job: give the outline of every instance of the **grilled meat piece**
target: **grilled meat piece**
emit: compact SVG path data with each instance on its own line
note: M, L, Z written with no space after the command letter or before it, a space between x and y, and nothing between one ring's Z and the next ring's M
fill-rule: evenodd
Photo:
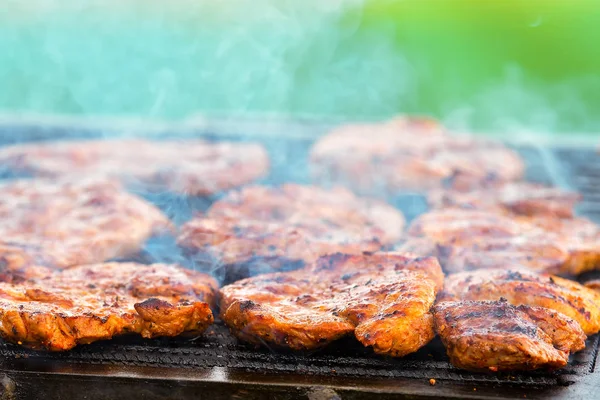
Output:
M200 334L214 321L210 307L214 302L217 286L213 278L203 274L171 265L160 264L146 265L130 263L108 263L75 267L68 270L56 271L42 278L31 280L18 284L0 282L0 335L5 340L38 350L61 351L68 350L76 346L125 334L139 334L147 338L162 336L176 336L183 333Z
M76 265L94 263L135 253L152 234L171 228L169 220L156 208L139 197L126 193L117 183L103 181L55 182L47 180L32 180L14 181L1 185L0 212L1 225L0 232L0 280L7 281L27 279L45 273L43 267L54 269L67 268Z
M591 335L600 331L600 294L576 282L546 274L539 274L524 268L509 267L509 269L483 270L454 274L446 278L444 291L437 299L442 300L497 300L504 297L511 304L543 307L555 310L571 318L580 324L586 335Z
M184 141L156 141L128 139L115 139L98 141L72 141L24 144L0 148L0 165L18 172L26 172L38 177L56 178L65 176L81 178L115 178L127 184L140 185L147 189L161 191L167 190L194 195L210 195L251 182L265 175L269 167L268 155L263 147L257 144L233 143L220 142L212 143L202 140Z
M409 236L414 237L425 237L437 241L447 241L450 239L461 242L466 241L470 241L474 238L481 237L503 237L505 238L523 234L526 227L514 218L496 213L483 210L475 210L448 208L449 209L433 210L421 215L413 220L407 231Z
M519 265L543 272L564 272L565 266L570 260L569 250L556 236L528 223L524 223L515 218L482 210L445 209L428 212L414 220L408 230L409 238L398 247L398 251L410 251L419 254L437 256L445 271L450 273L468 270L505 267L511 265Z
M437 303L433 308L436 333L440 335L452 364L459 368L476 371L487 370L493 371L530 370L541 368L550 369L561 368L567 364L570 352L575 352L585 348L585 335L578 323L556 311L541 307L513 306L503 299L494 301L449 301Z
M464 208L489 210L501 213L513 213L519 215L538 215L546 217L565 218L573 217L575 205L581 200L581 195L574 192L565 191L559 188L528 182L504 182L494 179L478 180L474 181L468 176L457 174L448 181L445 187L431 190L428 194L428 203L433 208Z
M341 126L320 139L311 150L311 160L314 178L319 182L348 184L360 192L372 194L388 191L407 190L421 190L440 186L445 179L458 171L477 177L484 177L493 174L502 180L513 180L522 176L524 167L522 161L517 154L498 143L473 138L448 135L443 127L433 120L416 117L401 117L385 123Z
M208 254L216 265L253 264L262 266L262 272L280 268L284 265L300 265L314 261L321 255L339 252L355 254L360 254L364 251L376 251L397 241L402 233L404 219L401 213L391 206L378 200L359 198L341 187L327 190L311 186L288 184L278 188L253 186L231 193L223 199L214 203L204 216L199 216L183 226L179 238L179 244L190 254Z
M541 272L558 273L568 275L575 275L600 267L600 227L591 221L584 218L558 218L543 216L512 216L484 210L452 209L442 209L431 211L416 218L409 227L407 242L397 248L401 251L414 251L421 254L438 256L444 268L448 272L513 265L524 265Z
M433 258L417 258L410 254L390 253L366 253L362 255L346 255L338 254L321 257L315 264L296 271L268 274L242 280L221 289L221 317L239 339L257 344L274 345L299 350L308 350L322 347L335 340L353 333L363 345L372 347L376 353L399 357L414 352L434 338L430 309L437 293L443 285L443 275L437 261Z
M563 269L566 274L575 275L588 271L595 270L600 268L600 227L596 224L588 219L580 217L568 218L549 218L533 217L523 219L523 223L528 223L555 235L555 241L559 241L564 244L568 250L570 255L569 259Z

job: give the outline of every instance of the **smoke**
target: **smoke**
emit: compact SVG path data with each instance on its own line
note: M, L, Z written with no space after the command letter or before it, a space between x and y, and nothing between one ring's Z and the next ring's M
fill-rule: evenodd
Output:
M363 0L317 1L273 1L269 0L212 2L208 1L144 2L85 2L38 0L25 7L17 2L10 2L11 18L3 20L0 29L0 75L4 88L0 95L0 110L85 115L124 116L165 119L179 119L202 113L219 111L241 113L269 112L378 118L393 114L414 89L409 63L393 46L394 27L390 25L373 32L363 32Z
M524 130L544 134L552 134L570 132L575 126L578 131L573 133L591 132L600 129L597 119L593 112L590 101L586 97L586 88L600 88L600 77L591 75L582 76L552 83L543 82L532 77L518 64L506 65L502 77L460 104L453 102L444 106L442 111L446 124L456 129L465 130L481 127L489 132L502 132L522 135Z

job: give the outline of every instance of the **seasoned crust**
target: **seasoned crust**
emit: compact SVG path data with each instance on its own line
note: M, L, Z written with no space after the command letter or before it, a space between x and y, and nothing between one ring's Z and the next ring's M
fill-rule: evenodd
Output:
M59 178L57 177L116 179L127 184L141 185L147 189L161 191L167 190L193 195L209 195L233 188L253 181L265 175L269 168L269 160L265 149L258 144L221 142L213 143L202 140L156 141L137 139L112 139L108 140L79 141L21 144L0 148L0 165L17 171L26 172L38 177Z
M252 186L231 193L223 199L215 202L205 215L198 216L183 226L177 242L190 254L208 254L215 264L229 266L243 264L256 264L254 270L278 270L290 264L300 266L314 261L321 255L339 252L357 254L367 251L378 251L384 246L392 244L400 238L405 223L401 213L390 205L377 200L361 198L342 188L325 189L294 184L287 184L277 188L262 186Z
M0 334L4 340L39 350L60 351L69 350L75 346L130 333L136 333L148 338L160 336L175 336L183 333L200 334L214 321L210 307L214 303L217 287L215 280L207 275L172 265L158 264L146 265L131 263L108 263L75 267L67 270L53 272L46 276L18 284L0 283Z
M336 128L315 143L310 155L313 175L318 182L345 184L360 192L371 193L400 190L421 190L440 186L445 179L458 171L480 178L493 174L500 180L513 180L522 176L524 168L523 162L516 153L498 143L471 137L449 135L443 127L435 121L427 118L404 116L382 123L347 125Z
M443 284L443 274L435 258L418 258L410 254L388 253L366 253L362 255L345 255L339 254L321 257L315 264L296 271L261 275L236 282L221 289L221 316L236 336L251 343L286 347L296 350L308 350L322 347L335 340L354 332L355 337L366 346L370 346L377 353L400 357L415 351L433 339L432 319L429 310Z
M126 192L115 182L90 180L77 182L37 179L8 182L0 186L0 217L3 222L0 228L0 281L17 281L45 274L45 269L60 269L82 264L89 264L124 256L137 252L151 235L173 228L167 217L155 207L141 198Z
M553 310L540 307L514 306L502 299L495 301L446 301L436 304L433 309L435 328L446 348L451 363L458 368L476 371L498 371L548 369L557 369L566 365L570 353L584 349L586 336L577 322Z
M497 300L504 297L512 305L525 305L549 308L559 312L579 323L586 335L592 335L600 332L600 294L574 281L546 274L539 274L524 268L518 268L510 267L509 269L483 270L454 274L446 278L444 290L437 299L444 300Z

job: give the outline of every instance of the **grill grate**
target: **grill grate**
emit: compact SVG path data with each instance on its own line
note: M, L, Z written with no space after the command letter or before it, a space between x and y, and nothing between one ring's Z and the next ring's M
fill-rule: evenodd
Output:
M239 369L250 372L285 374L290 373L300 373L308 375L339 376L368 379L375 378L385 378L440 379L472 384L491 382L498 384L545 386L568 385L577 381L578 377L593 372L600 339L597 335L589 339L585 350L574 355L567 367L555 372L503 373L495 374L471 373L456 369L449 364L443 344L437 339L417 352L406 357L397 359L379 357L350 338L345 339L322 351L302 354L257 348L237 342L222 323L218 322L200 338L194 340L174 339L163 339L147 340L135 338L120 338L113 341L82 346L65 353L39 353L6 343L0 343L0 356L13 359L26 359L30 361L54 362L59 361L80 364L117 365L143 367L211 368L216 367Z
M459 370L450 365L441 342L437 339L416 353L400 359L379 357L350 338L344 339L321 351L301 354L253 347L237 341L219 320L202 337L190 340L180 338L147 340L130 337L78 347L68 353L38 353L10 344L0 342L0 361L6 368L7 362L19 361L25 365L24 369L38 365L54 365L60 363L79 366L88 365L110 366L115 368L144 367L193 370L222 368L264 375L321 377L334 378L338 377L355 378L364 383L378 379L406 379L427 381L431 378L461 385L469 384L496 387L545 388L550 390L570 386L593 373L595 385L600 386L600 376L594 375L600 343L599 335L589 338L585 350L574 355L567 367L556 372L502 373L496 374L472 373ZM578 211L600 223L600 157L592 150L562 148L547 150L520 146L519 150L528 162L527 176L529 180L555 184L561 178L585 196ZM291 181L305 183L310 181L305 161L312 141L301 139L286 140L270 138L264 143L272 157L272 173L263 183L276 184ZM209 206L212 200L141 193L160 207L178 223L185 221L193 213ZM150 244L141 258L148 260L182 262L182 257L171 239ZM409 220L426 209L425 201L421 196L410 194L398 194L389 200L404 211ZM547 167L549 161L555 163L554 173ZM588 274L583 278L589 278L598 274ZM557 180L556 171L563 173ZM40 140L35 134L30 140ZM64 135L71 138L79 135Z

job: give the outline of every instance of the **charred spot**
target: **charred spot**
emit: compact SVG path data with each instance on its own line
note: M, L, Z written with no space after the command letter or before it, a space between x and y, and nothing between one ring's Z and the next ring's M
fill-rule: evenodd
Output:
M586 320L590 320L591 316L590 312L585 309L585 307L581 307L577 309L580 314L584 315L584 316Z
M346 281L352 278L358 274L359 273L355 272L353 273L347 273L341 276L341 279L344 281Z
M162 308L172 308L172 305L166 301L155 298L151 298L135 305L146 309L152 309L159 310Z
M240 311L246 311L257 307L257 304L251 300L247 300L239 303L239 307Z
M549 280L551 284L555 284L555 282L552 276L551 277L550 275Z
M537 328L529 326L515 325L513 325L507 329L508 332L515 333L520 333L528 336L533 337L537 335Z
M298 296L295 300L296 302L303 303L313 300L314 298L312 295L308 294Z
M89 284L88 283L87 288L91 289L95 289L96 287L96 285L94 284Z
M104 324L108 321L109 317L107 316L105 316L100 319L100 320L102 324Z
M473 311L462 315L456 318L480 318L482 315L482 313L477 311Z
M521 273L517 271L509 270L506 274L506 280L523 280L523 277Z
M347 260L353 256L338 252L338 253L333 254L326 256L321 257L317 262L317 267L316 271L331 270L335 269L337 265L342 263Z
M0 271L4 271L8 270L9 263L5 256L1 257L0 258Z
M13 325L11 329L11 330L13 334L13 335L17 335L18 332L15 326Z

